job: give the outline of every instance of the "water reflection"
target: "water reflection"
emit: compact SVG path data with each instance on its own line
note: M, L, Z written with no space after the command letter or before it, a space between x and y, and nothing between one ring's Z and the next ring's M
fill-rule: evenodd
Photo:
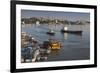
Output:
M61 50L52 50L50 54L54 56L59 55L60 51Z
M64 40L67 40L68 34L67 33L63 33L63 36Z

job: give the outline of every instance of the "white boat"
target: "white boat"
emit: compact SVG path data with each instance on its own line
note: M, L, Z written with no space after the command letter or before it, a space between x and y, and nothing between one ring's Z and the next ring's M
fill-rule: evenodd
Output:
M25 22L23 20L22 24L25 25Z

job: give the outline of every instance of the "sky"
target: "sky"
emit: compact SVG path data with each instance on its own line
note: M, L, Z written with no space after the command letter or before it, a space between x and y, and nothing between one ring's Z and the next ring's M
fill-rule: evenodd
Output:
M60 12L56 11L45 11L31 10L21 10L21 17L24 18L37 17L46 17L53 18L62 19L66 19L70 21L75 21L80 20L89 21L90 19L90 13L76 12L62 12L58 11Z

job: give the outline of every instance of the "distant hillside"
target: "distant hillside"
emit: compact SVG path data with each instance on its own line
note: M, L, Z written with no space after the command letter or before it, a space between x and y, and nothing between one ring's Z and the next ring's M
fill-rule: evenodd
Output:
M36 24L37 20L40 24L70 24L75 25L73 24L82 25L86 23L91 23L88 21L69 21L66 19L67 20L63 19L53 19L42 17L33 17L31 18L22 18L21 21L22 24Z

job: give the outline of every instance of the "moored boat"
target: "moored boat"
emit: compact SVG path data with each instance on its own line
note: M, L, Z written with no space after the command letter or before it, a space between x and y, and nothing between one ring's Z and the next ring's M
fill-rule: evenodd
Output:
M61 49L61 43L59 41L55 40L51 40L47 41L44 41L44 47L45 47L52 50L56 50Z
M82 30L68 30L67 27L63 27L65 28L61 29L62 34L63 33L67 33L78 34L82 34Z
M51 31L46 32L46 34L51 35L55 35L55 32L53 30L49 30Z

